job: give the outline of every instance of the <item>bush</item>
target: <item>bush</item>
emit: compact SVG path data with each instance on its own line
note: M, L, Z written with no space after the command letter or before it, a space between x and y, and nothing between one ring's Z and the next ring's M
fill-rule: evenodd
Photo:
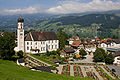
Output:
M17 55L21 58L23 58L23 51L19 51L18 53L17 51Z
M73 58L76 59L76 55L74 55Z
M12 56L12 60L15 61L21 57L17 56L13 55L15 56Z
M79 55L85 56L86 55L87 55L86 51L84 49L80 49Z

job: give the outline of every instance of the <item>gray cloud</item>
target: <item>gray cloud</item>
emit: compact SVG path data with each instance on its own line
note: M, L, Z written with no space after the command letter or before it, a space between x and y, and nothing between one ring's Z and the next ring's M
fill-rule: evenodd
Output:
M41 10L40 7L41 9L40 5L32 6L30 6L26 8L20 9L22 8L14 9L7 9L1 12L0 13L1 14L26 14L41 13L46 13L57 14L61 14L76 13L80 13L87 12L91 11L89 12L96 11L103 11L116 10L120 10L120 0L118 0L114 2L111 0L58 0L58 6L52 7L46 10Z
M40 10L40 6L38 5L34 6L30 6L26 8L20 9L21 8L15 9L7 9L0 13L5 14L30 14L43 12Z

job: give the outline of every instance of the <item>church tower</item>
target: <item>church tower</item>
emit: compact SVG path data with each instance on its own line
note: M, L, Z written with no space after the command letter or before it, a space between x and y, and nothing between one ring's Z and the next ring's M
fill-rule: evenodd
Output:
M22 50L24 53L24 30L23 26L24 20L21 16L19 19L18 17L18 22L17 35L17 43L18 51Z

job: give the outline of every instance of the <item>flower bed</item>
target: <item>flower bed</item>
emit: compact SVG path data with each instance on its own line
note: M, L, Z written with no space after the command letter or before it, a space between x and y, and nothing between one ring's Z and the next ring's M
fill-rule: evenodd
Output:
M62 73L60 74L70 75L70 65L65 65L67 66L63 66L62 71Z
M61 75L62 74L66 74L65 73L66 66L63 66L62 71Z
M80 66L78 66L80 77L84 77L81 69Z
M104 79L105 77L101 71L102 70L98 70L99 68L96 66L93 67L96 69L96 70L100 75L100 77L101 75Z
M74 76L80 76L78 74L77 67L76 66L72 67L74 68Z
M32 58L28 56L25 56L26 59L30 60L35 63L42 66L46 66L46 65Z
M98 80L99 80L95 73L93 72L92 72L95 79Z
M92 78L89 72L86 72L87 75L91 80Z

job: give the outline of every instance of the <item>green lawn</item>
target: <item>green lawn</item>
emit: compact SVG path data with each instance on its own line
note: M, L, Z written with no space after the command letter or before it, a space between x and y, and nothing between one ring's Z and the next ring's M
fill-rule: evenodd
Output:
M17 64L11 61L3 60L0 59L0 80L91 80L87 78L73 77L64 75L60 75L51 73L42 72L32 71L27 68L26 68L16 65Z

